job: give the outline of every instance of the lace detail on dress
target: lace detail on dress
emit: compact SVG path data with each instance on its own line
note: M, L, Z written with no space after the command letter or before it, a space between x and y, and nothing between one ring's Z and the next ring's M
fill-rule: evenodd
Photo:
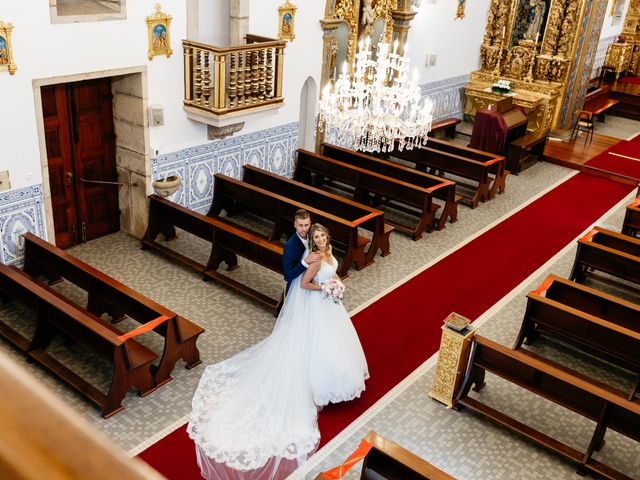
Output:
M241 419L224 419L211 425L211 414L229 399L229 394L237 384L234 380L237 369L224 362L206 368L198 388L192 402L193 409L187 430L189 435L209 458L237 470L252 470L262 467L273 457L285 458L290 460L304 458L316 449L320 438L317 427L312 434L304 438L297 438L292 442L291 432L282 429L282 425L276 425L271 420L268 409L270 399L260 394L266 392L257 385L254 400L243 405L242 413L246 418L259 419L263 421L259 426L259 439L255 439L258 433L248 425L242 425ZM255 445L251 448L238 450L233 447ZM210 441L212 431L215 431L214 443ZM315 407L311 415L316 416ZM273 440L267 443L266 439Z
M361 388L357 388L354 392L350 393L345 393L337 395L335 394L329 394L319 397L314 398L314 401L320 409L330 403L337 403L350 401L361 396L362 392L366 389L364 383ZM364 377L364 380L370 379L367 373Z

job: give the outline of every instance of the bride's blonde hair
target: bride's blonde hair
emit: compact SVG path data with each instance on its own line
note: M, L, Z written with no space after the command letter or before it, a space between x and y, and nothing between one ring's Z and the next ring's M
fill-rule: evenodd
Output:
M318 251L317 247L313 241L313 237L316 231L320 231L326 234L327 240L327 245L326 250L329 255L332 255L331 237L328 229L322 225L318 223L314 223L310 228L308 236L309 248L310 252L314 252Z

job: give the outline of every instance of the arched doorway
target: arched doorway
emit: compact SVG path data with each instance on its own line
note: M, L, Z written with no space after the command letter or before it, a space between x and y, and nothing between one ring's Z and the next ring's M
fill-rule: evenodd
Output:
M300 96L300 111L299 122L298 147L313 151L315 147L315 111L318 95L318 90L316 82L312 77L308 77L302 88Z

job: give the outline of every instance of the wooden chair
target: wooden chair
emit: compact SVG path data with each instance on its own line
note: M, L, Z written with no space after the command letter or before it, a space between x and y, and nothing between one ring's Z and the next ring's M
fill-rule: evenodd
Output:
M586 131L585 144L587 141L591 142L593 136L594 128L593 113L589 111L581 110L576 110L575 114L576 118L570 139L571 142L577 137L580 131Z

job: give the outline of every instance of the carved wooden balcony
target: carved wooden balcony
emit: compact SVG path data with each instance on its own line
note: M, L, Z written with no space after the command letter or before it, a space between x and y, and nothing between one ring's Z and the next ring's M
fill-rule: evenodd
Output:
M217 47L183 39L185 87L184 94L184 108L191 119L217 127L222 127L243 121L247 118L275 110L283 105L282 89L283 61L286 42L250 34L246 34L246 44L237 46Z

